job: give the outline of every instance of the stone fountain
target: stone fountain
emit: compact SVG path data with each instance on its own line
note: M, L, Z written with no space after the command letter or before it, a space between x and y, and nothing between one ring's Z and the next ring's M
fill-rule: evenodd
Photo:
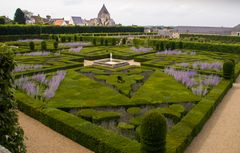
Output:
M93 65L104 66L104 67L117 68L125 66L130 65L128 61L124 60L117 59L113 59L113 56L111 52L110 54L110 58L103 59L97 60L96 59L93 63Z

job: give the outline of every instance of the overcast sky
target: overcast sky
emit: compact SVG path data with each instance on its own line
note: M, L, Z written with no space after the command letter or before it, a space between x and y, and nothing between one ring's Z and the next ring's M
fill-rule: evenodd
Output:
M49 14L54 18L60 17L64 17L69 20L70 16L80 16L87 19L98 17L97 15L104 2L112 17L116 23L121 23L124 25L158 25L173 26L182 25L205 26L220 26L231 27L240 24L240 0L0 0L0 15L5 15L13 18L14 13L17 8L21 8L23 10L29 10L35 14L39 14L44 17Z

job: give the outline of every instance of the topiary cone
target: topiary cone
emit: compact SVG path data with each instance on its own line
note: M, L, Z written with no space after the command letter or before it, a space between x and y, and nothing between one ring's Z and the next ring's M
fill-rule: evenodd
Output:
M141 147L141 149L142 153L165 153L166 149L165 147L166 143L166 139L167 127L166 119L161 115L161 113L154 111L151 112L146 114L146 115L143 120L140 131Z

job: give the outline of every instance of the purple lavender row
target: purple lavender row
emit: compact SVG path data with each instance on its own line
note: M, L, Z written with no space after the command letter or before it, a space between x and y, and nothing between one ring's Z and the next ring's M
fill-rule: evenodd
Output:
M146 53L144 52L148 52L154 49L152 48L146 48L142 47L138 48L134 47L129 48L133 51L137 52L141 52L139 53L143 52Z
M197 61L199 62L194 62L192 65L194 69L209 70L213 70L220 71L222 69L223 65L223 63L219 62L209 63L205 62L201 62Z
M37 65L39 64L35 65L22 64L18 64L13 71L14 73L21 72L29 70L37 70L42 68L42 65Z
M207 89L200 86L196 88L192 88L193 95L194 94L199 96L203 96L207 95L208 91Z
M75 48L71 48L67 51L70 52L74 53L78 53L84 48L82 46Z
M220 77L216 75L209 75L207 76L206 76L204 80L203 79L202 84L206 86L210 86L213 87L218 85L221 80L221 77Z
M70 43L60 43L59 45L63 46L72 47L86 46L88 46L92 44L88 42L72 42Z
M22 56L47 56L51 54L51 52L49 51L35 51L37 52L33 52L21 54L19 53L15 55Z
M64 71L57 71L55 76L53 76L51 80L48 83L48 87L45 91L43 97L44 95L44 98L48 100L49 99L53 97L54 97L55 93L59 86L61 82L65 78L66 72Z
M33 97L39 94L39 87L32 81L28 79L30 78L26 77L22 77L19 79L15 80L15 85L17 88L22 90L26 92L29 96L33 96Z
M164 50L166 51L161 51L157 52L157 54L164 55L183 55L187 54L187 53L177 50ZM196 53L197 52L193 51L189 54L192 55L196 55Z
M164 50L166 51L157 52L157 54L164 55L176 55L187 54L182 52L183 51L173 50Z
M47 86L48 81L46 77L46 74L42 73L38 74L34 75L33 74L32 79L41 83L42 84L46 84Z
M41 39L26 39L22 40L18 40L17 42L40 42L44 40Z
M165 71L165 73L173 77L174 77L174 79L178 81L179 82L180 82L189 88L193 88L191 87L195 86L199 84L194 80L194 77L197 73L194 71L184 71L176 70L173 68L166 68Z

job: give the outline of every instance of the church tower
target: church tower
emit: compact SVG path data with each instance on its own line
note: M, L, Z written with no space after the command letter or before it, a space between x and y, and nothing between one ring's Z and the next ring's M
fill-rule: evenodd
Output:
M111 19L110 14L107 9L104 3L101 9L98 14L98 20L100 21L100 25L107 26L111 26L115 24L115 22Z

